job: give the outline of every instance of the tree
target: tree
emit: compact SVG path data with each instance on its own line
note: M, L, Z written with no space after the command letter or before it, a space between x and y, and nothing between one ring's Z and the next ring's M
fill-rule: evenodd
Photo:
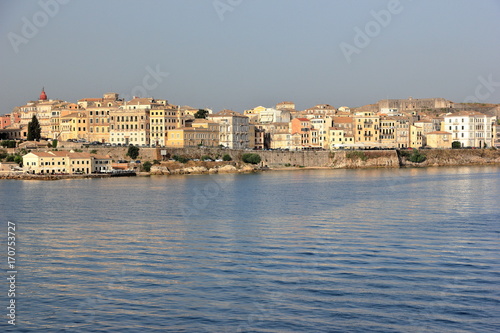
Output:
M224 160L222 161L231 161L232 159L230 155L229 154L225 154L222 159Z
M209 112L208 111L208 110L203 109L199 109L194 115L195 118L200 119L206 119L207 116Z
M28 127L27 140L30 141L36 141L40 140L41 136L41 128L38 120L36 116L37 115L33 115L32 120L28 123Z
M15 155L14 160L14 162L18 164L20 166L22 166L23 158L20 156L19 155Z
M410 155L409 160L412 162L417 163L421 163L425 161L426 160L426 156L423 154L418 151L420 150L414 149L413 148L413 153Z
M58 142L58 141L59 140L55 139L53 140L52 141L52 148L57 148Z
M453 141L452 144L452 149L457 149L461 148L461 143L458 141Z
M254 153L247 153L242 155L242 161L246 163L257 164L261 162L261 159L259 155Z
M136 159L139 155L139 147L135 146L129 146L128 151L126 155L130 157L132 159Z
M149 172L150 172L150 171L152 164L150 161L145 161L147 162L144 162L142 166L144 171Z

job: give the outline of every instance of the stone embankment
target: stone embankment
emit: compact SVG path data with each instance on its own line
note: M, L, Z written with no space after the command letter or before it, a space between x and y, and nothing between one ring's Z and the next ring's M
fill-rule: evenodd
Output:
M151 175L173 175L196 174L204 174L227 173L241 173L254 172L258 170L258 167L254 167L250 165L222 162L195 162L191 161L185 164L177 162L163 162L159 165L152 165L150 172Z
M410 161L410 157L412 153L412 150L406 152L402 151L399 152L400 160L400 167L420 167L443 166L458 166L481 165L493 165L497 164L500 165L500 150L488 148L485 149L427 149L421 150L418 152L425 156L425 160L420 163L415 163Z

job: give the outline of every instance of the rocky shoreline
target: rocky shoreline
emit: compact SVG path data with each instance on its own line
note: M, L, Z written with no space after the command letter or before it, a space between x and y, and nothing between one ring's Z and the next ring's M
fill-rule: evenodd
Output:
M420 150L421 154L425 155L425 160L419 163L411 161L411 150L407 151L353 151L331 152L329 158L331 162L326 165L313 166L272 164L268 166L266 162L256 165L234 162L218 162L190 161L184 164L179 162L163 162L152 166L150 172L138 172L136 176L168 175L213 174L236 173L248 173L265 171L331 169L354 169L377 168L412 168L454 166L483 166L500 165L500 150L490 149L464 149L462 150ZM73 179L104 178L112 177L108 174L74 175L36 175L19 172L0 173L0 179L33 180L50 180Z

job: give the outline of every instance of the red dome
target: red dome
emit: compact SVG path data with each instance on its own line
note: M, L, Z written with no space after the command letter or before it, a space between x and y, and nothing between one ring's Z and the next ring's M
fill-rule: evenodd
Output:
M42 91L39 97L39 100L47 100L47 96L44 90L44 88L42 88Z

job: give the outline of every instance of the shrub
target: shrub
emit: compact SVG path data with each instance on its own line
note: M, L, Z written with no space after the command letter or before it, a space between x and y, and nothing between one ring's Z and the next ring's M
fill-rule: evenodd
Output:
M149 172L150 172L150 171L152 164L150 161L145 161L147 162L144 162L142 166L144 171Z
M426 156L425 155L420 153L419 150L415 149L414 149L412 154L410 155L409 160L414 163L421 163L425 161L426 160Z
M173 159L176 161L182 163L186 163L190 160L189 159L183 156L175 155L174 154Z
M453 149L457 149L461 148L461 143L458 141L453 141L452 143L452 147Z
M155 159L154 161L153 159L153 165L159 165L160 163L160 161Z
M97 150L94 149L90 151L90 154L97 154Z
M232 159L230 155L229 154L225 154L222 159L224 161L232 161Z
M212 161L212 158L211 157L207 155L203 155L201 158L202 162L203 161L209 160Z
M364 152L356 151L352 151L354 152L349 152L346 154L346 158L353 159L362 159L360 160L365 161L369 158L368 157Z
M254 153L247 153L242 155L242 161L246 163L257 164L261 162L261 159L259 155Z
M16 141L14 140L5 140L1 141L0 145L6 148L15 148L16 146Z

